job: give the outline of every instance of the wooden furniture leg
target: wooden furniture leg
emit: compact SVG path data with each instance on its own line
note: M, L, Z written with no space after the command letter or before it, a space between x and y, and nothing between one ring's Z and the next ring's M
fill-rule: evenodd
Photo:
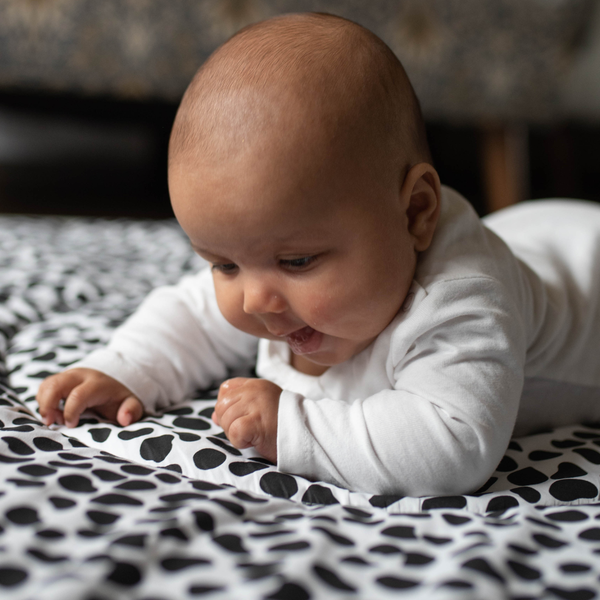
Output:
M494 124L485 126L482 131L482 154L484 182L486 197L486 207L488 212L492 212L526 199L529 189L528 132L526 125Z

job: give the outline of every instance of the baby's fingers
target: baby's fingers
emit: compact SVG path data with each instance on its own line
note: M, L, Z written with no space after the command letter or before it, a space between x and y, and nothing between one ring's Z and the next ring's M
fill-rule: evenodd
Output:
M117 414L116 419L119 424L124 427L141 419L143 415L143 406L137 397L133 396L128 396L120 405Z
M219 388L218 398L220 399L226 395L234 393L237 389L243 386L249 379L244 377L237 377L224 381Z
M74 371L67 371L47 378L41 384L36 397L39 406L39 410L47 426L55 422L64 423L62 412L59 409L59 405L62 400L68 397L71 391L81 383L81 377Z
M231 398L227 397L218 401L215 407L215 421L224 431L229 438L229 428L234 421L244 416L248 413L248 404L240 398Z
M243 415L233 420L228 427L226 431L226 435L233 446L239 449L244 449L255 445L257 434L255 419L247 415Z
M242 392L238 389L242 386L240 382L246 381L244 378L236 378L224 382L220 387L217 402L212 417L214 422L224 428L222 418L225 412L229 410L242 399Z
M102 390L92 382L85 381L71 390L65 400L63 411L63 417L66 425L71 428L76 427L79 421L80 415L87 409L102 401L101 396Z

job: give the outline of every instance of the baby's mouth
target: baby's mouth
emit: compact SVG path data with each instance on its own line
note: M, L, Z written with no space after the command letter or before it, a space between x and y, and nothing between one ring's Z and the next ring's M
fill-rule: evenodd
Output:
M308 326L286 335L286 340L292 351L296 354L309 354L317 351L321 345L323 334Z

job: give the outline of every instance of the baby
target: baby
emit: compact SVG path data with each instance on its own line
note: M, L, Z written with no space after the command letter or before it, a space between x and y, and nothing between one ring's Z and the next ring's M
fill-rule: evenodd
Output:
M533 203L498 213L483 225L465 199L440 184L429 153L419 106L403 68L389 48L371 32L342 18L321 14L282 16L245 28L217 50L198 72L184 96L174 124L169 151L169 187L174 211L194 250L212 266L172 287L156 289L114 336L109 345L42 383L37 397L44 421L76 426L82 412L89 407L124 426L192 396L194 392L254 364L259 378L236 377L221 384L213 418L236 448L254 448L282 470L360 491L417 495L462 493L478 489L494 470L514 433L600 417L597 335L600 331L599 274L600 209L581 203Z

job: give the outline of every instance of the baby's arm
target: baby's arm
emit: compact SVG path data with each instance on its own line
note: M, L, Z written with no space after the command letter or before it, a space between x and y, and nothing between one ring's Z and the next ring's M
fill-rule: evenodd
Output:
M210 270L205 270L195 275L185 277L176 285L159 288L153 291L127 321L116 330L108 346L95 351L73 366L97 370L119 381L142 402L146 413L152 414L191 397L196 390L205 389L235 372L251 366L255 360L257 339L234 328L222 317L217 304Z
M37 394L37 399L40 409L40 413L48 426L56 422L72 427L77 425L81 414L90 407L103 416L121 425L126 426L140 419L143 414L143 407L139 399L131 393L129 389L111 377L92 369L74 368L47 378L41 384ZM64 406L60 409L60 403L64 399Z
M95 351L60 374L50 377L42 383L38 396L40 411L47 423L65 421L70 426L75 426L84 409L93 407L98 412L124 425L139 419L145 411L150 414L190 397L198 389L206 388L223 379L231 372L253 364L255 358L257 339L235 329L222 316L217 306L210 270L205 270L193 276L184 277L179 284L155 289L129 319L116 330L108 346ZM59 409L61 400L65 400L64 413Z

